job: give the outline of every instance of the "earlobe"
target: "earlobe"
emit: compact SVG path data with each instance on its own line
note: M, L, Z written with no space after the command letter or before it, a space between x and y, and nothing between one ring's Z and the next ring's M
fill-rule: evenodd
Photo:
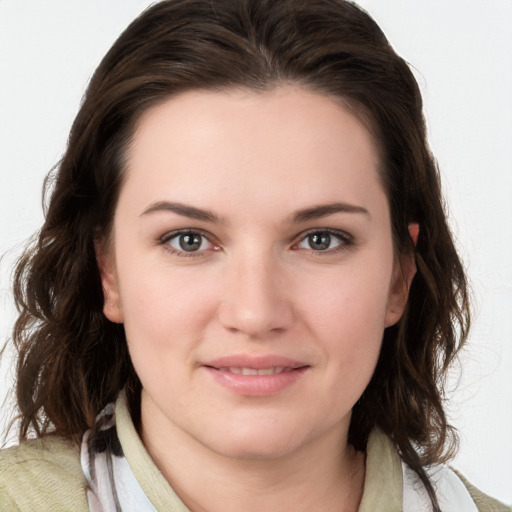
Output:
M109 320L115 323L122 323L124 320L121 307L115 266L112 260L112 256L106 250L102 242L97 241L95 244L96 259L100 273L104 298L103 313Z
M400 320L407 303L410 287L417 270L414 255L412 252L405 255L401 258L400 263L395 265L393 280L390 289L388 300L385 322L385 328L393 325ZM419 233L419 226L416 222L409 225L409 234L415 246L417 242Z
M399 267L395 271L388 298L385 321L385 327L389 327L395 324L400 320L406 305L408 296L408 286L405 277Z
M399 321L402 315L408 300L409 291L412 280L416 272L416 267L412 255L402 260L401 265L397 264L395 270L389 293L387 307L385 322L385 328L393 325Z

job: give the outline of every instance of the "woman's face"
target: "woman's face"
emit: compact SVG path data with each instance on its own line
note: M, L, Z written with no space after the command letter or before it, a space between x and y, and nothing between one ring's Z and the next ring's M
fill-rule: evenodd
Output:
M408 293L393 252L390 217L387 199L379 178L379 157L366 128L335 99L289 86L262 93L233 91L219 92L197 91L185 93L149 110L141 119L128 152L126 178L119 197L109 253L98 255L106 297L104 313L113 321L124 323L130 354L142 385L142 437L178 438L225 456L239 458L272 458L289 454L328 439L346 439L351 409L367 385L376 365L384 328L399 320Z

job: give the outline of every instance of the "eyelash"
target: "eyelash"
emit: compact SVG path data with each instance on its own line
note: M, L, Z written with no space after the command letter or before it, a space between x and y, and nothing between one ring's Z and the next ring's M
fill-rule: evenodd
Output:
M294 247L307 240L311 235L320 234L327 234L331 237L335 237L340 241L339 245L331 249L321 250L305 249L309 250L312 255L320 257L335 254L347 250L355 244L354 238L350 235L342 231L325 228L317 229L312 229L304 233L301 233L299 242L295 243Z
M206 240L215 247L217 247L215 243L211 241L211 235L208 234L199 229L183 229L181 230L173 231L165 234L158 240L159 244L163 246L165 250L170 252L175 255L182 257L197 257L203 254L204 250L194 251L189 251L179 250L169 245L170 241L183 235L198 235Z
M308 237L317 234L327 234L332 237L336 238L340 241L339 245L332 249L320 250L307 249L312 255L321 257L325 255L330 255L350 249L348 248L356 244L352 236L344 232L327 228L320 229L316 228L302 233L297 237L298 241L292 245L292 248L297 248L302 243L306 241ZM166 233L157 242L164 247L164 249L175 255L182 257L201 257L206 249L194 251L188 251L176 249L169 244L170 241L184 235L198 236L208 241L214 247L214 251L219 250L218 246L211 240L211 235L199 229L183 229Z

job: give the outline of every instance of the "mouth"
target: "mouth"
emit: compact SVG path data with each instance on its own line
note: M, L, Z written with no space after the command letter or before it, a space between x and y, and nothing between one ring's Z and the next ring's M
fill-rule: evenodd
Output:
M261 396L274 395L294 385L310 367L311 365L278 356L253 357L245 356L233 356L208 362L203 366L215 381L236 394L247 396Z
M235 355L226 356L204 362L203 365L219 370L229 371L233 370L233 373L240 373L241 371L248 370L250 375L254 375L254 371L264 370L263 374L274 373L280 373L284 371L289 371L307 366L309 364L287 357L273 354L265 355L233 354Z
M219 368L211 367L214 369L223 372L228 372L240 375L274 375L279 374L285 372L290 372L299 368L283 367L258 368L242 367L223 367Z

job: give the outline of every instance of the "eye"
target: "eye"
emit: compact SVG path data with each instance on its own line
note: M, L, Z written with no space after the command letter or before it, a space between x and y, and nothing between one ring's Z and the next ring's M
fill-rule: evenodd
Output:
M333 232L329 230L318 230L308 233L297 245L298 248L312 250L318 252L323 252L334 251L345 248L347 246L351 244L351 238L346 234L338 232Z
M162 243L164 244L175 253L194 253L214 248L214 244L207 239L205 235L197 231L187 230L189 231L182 231L171 233L162 239Z

